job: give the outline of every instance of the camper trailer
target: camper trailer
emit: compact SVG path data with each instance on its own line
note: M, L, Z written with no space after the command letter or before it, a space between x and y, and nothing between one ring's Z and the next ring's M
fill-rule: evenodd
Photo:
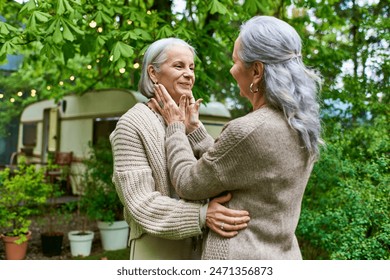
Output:
M137 103L148 101L145 97L138 92L121 89L106 89L87 92L83 96L72 95L66 96L56 104L53 100L41 101L30 105L23 111L20 121L18 143L18 151L22 151L27 157L30 162L39 165L47 164L48 153L72 153L70 168L72 174L70 178L72 194L80 194L79 184L83 168L83 161L89 154L89 143L95 144L99 138L107 138L114 129L117 121L126 111ZM202 105L200 111L200 118L208 131L213 137L217 137L221 131L224 124L229 121L231 117L229 112L224 105L218 102L211 102L206 105Z

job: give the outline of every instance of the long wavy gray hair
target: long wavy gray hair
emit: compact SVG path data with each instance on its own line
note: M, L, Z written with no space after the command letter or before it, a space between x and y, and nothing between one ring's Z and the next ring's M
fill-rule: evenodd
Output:
M264 90L263 94L268 105L279 110L283 111L286 118L290 126L298 132L306 148L312 156L317 157L319 154L319 145L323 143L320 138L321 128L319 113L319 104L317 98L317 94L320 89L321 80L319 76L305 67L301 56L301 40L295 29L285 22L276 18L268 16L256 16L243 24L240 29L239 37L241 41L241 47L238 51L238 55L248 68L253 63L257 61L261 62L264 66L264 72L262 82L262 86Z
M139 91L145 96L149 98L154 97L154 84L150 77L147 69L149 65L153 65L154 69L158 72L160 71L160 67L168 58L166 54L167 50L173 46L177 46L177 45L189 48L195 57L196 53L194 48L182 39L176 38L163 38L152 43L145 52L143 60L140 80L138 86Z

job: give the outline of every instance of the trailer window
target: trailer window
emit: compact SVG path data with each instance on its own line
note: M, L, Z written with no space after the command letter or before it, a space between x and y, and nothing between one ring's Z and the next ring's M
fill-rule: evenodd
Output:
M119 118L97 118L94 120L93 133L93 146L97 143L100 138L107 139L105 140L109 139L109 136L114 129Z
M23 146L31 147L35 147L36 146L37 136L37 124L35 123L30 123L28 124L23 124L23 138L22 140Z

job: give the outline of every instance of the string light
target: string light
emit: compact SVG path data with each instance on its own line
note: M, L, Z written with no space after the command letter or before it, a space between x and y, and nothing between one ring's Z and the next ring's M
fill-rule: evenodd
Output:
M89 25L91 28L95 28L97 25L97 24L93 19L89 24Z
M69 79L72 81L76 80L75 79L75 78L72 74L72 77L71 75Z
M127 20L127 24L130 25L132 24L132 21L131 20Z
M51 86L47 86L46 88L47 90L51 90Z
M100 27L96 30L100 33L104 32L103 31L103 28L101 27Z
M15 99L14 98L10 98L10 102L13 103L15 102Z
M140 64L138 63L134 63L133 67L136 69L138 69L140 66Z
M3 99L4 95L2 94L0 94L0 99Z
M16 94L20 97L23 95L23 92L20 91Z
M90 66L89 64L87 67L88 70L91 70L92 68L91 64Z
M119 71L121 74L125 73L126 71L126 69L124 68L120 68Z
M151 15L151 11L149 9L147 12L148 15Z
M63 86L64 84L63 80L62 82L61 80L59 83L60 86Z

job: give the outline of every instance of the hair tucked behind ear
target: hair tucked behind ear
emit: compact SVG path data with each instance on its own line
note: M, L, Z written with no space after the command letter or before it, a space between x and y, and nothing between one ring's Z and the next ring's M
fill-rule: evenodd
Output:
M268 106L270 106L283 111L289 124L293 129L297 130L304 145L312 156L319 156L319 145L323 143L320 138L321 128L319 113L319 104L317 98L317 94L320 89L320 77L313 72L306 68L302 61L301 54L301 40L297 32L289 25L285 22L273 17L263 16L257 16L242 25L239 37L241 41L241 49L238 53L241 60L248 66L257 61L263 62L264 66L263 84L265 89L264 95Z
M138 86L139 91L145 96L149 98L153 97L154 93L153 82L149 76L148 69L148 65L152 65L158 73L161 65L168 59L166 53L169 48L177 45L189 48L191 52L195 55L195 49L190 45L184 41L180 39L176 38L163 38L152 43L148 48L144 55L142 66L141 75L140 80Z

